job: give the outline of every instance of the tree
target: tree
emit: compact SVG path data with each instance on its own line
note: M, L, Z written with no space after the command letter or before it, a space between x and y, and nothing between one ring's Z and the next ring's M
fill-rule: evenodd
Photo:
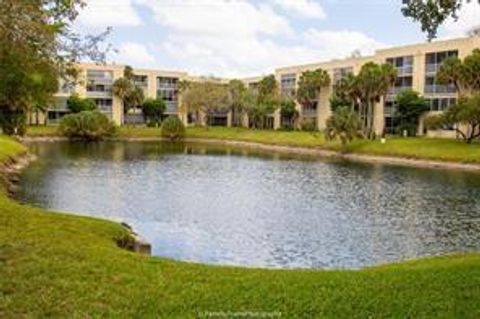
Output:
M428 104L426 100L421 97L419 93L413 90L409 90L401 92L401 93L396 96L397 107L395 115L399 117L401 122L400 124L399 131L400 133L406 130L410 136L415 136L418 127L419 121L420 116L425 112L429 110Z
M362 129L365 135L370 138L374 138L373 122L375 117L375 104L381 101L386 95L390 87L394 84L397 73L396 68L389 64L383 64L381 65L371 62L364 64L355 79L353 83L352 93L358 101L360 106L360 116L362 120Z
M349 106L340 107L334 111L327 121L325 135L328 140L339 138L341 142L342 146L342 150L344 153L347 149L347 143L353 140L357 136L359 135L359 131L361 128L361 122L357 114L350 109Z
M281 100L280 110L280 114L282 119L282 123L287 122L287 128L293 128L295 124L294 124L296 120L297 120L299 116L299 112L297 111L295 101L290 98L285 98Z
M427 128L436 129L446 126L453 127L458 134L468 143L470 143L476 138L480 137L480 93L477 93L469 97L461 97L456 105L451 106L442 114L429 117L426 122Z
M350 105L353 112L355 105L358 105L361 94L357 81L356 77L353 73L349 73L343 77L335 83L334 87L334 91L330 101L331 110L334 111L341 106L345 106Z
M242 81L234 79L228 83L228 92L230 109L232 113L232 126L242 126L242 116L245 110L247 101L248 101L247 94L247 89Z
M461 96L470 95L480 92L480 49L475 49L470 56L465 57L463 61L457 57L450 57L444 60L436 76L437 82L445 85L453 83Z
M164 100L162 99L156 98L158 99L153 99L149 98L144 101L142 105L142 111L147 122L150 123L154 124L156 126L160 124L161 120L161 118L166 109L166 105Z
M22 133L26 120L26 115L36 105L47 105L53 101L53 94L58 90L58 77L73 81L78 73L75 67L75 63L84 57L96 61L103 61L110 46L104 51L98 50L98 44L104 40L109 30L99 35L83 37L73 31L72 25L77 16L79 7L86 5L80 0L64 1L48 0L27 2L14 0L3 0L0 9L0 75L0 109L1 125L6 134Z
M321 89L330 85L330 77L326 71L322 69L318 69L314 71L306 71L302 73L299 80L298 87L296 95L297 101L305 108L313 108L314 104L317 103Z
M131 90L130 94L125 97L125 106L127 110L140 107L144 101L145 100L144 91L141 87L135 86L134 86L132 92Z
M130 109L140 107L144 100L144 93L143 89L135 85L133 80L135 75L131 66L126 66L124 69L124 76L115 80L112 86L112 93L116 96L122 101L125 115Z
M427 39L430 41L435 38L436 38L438 29L448 18L458 19L457 13L465 2L470 3L468 2L477 1L480 5L480 0L407 0L403 0L402 14L406 17L412 18L416 22L420 22L422 31L427 33Z
M196 124L199 125L208 124L208 118L210 114L227 110L229 106L229 97L228 90L226 85L210 81L203 81L201 82L190 82L184 86L182 96L182 106L191 112L195 112L196 116Z
M279 86L274 75L269 75L262 78L259 83L257 91L249 90L247 97L247 108L246 108L249 119L254 128L263 129L267 127L267 118L279 108L282 100L281 101Z
M258 87L258 99L260 103L274 104L279 102L280 94L278 82L276 80L274 74L263 77L259 82Z
M92 111L96 109L97 109L97 107L95 103L92 99L88 98L82 98L77 94L72 94L67 100L67 108L73 113L79 113L85 111Z

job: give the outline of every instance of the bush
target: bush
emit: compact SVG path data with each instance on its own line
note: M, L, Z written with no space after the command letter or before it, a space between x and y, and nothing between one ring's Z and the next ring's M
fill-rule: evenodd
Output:
M161 133L162 137L168 138L171 141L173 141L181 139L185 136L185 127L181 120L177 117L175 116L171 116L169 117L163 121L161 128Z
M155 127L159 125L161 121L161 118L166 109L166 105L164 100L159 98L155 99L147 99L143 102L142 107L142 111L144 115L147 120L147 126L151 127Z
M92 111L96 109L97 107L95 103L92 99L88 98L82 98L78 96L78 94L73 93L67 100L67 108L73 113L79 113L85 111Z
M11 135L16 135L23 136L26 131L26 127L27 117L23 112L19 111L2 111L0 114L0 125L4 134Z
M72 139L79 139L89 141L97 141L114 134L115 130L115 125L107 116L98 111L85 111L78 113L64 116L61 120L59 129L62 135Z
M146 125L148 127L157 127L159 126L159 122L155 119L153 119L151 118L147 120Z
M303 132L304 131L310 132L317 131L317 124L315 120L313 119L305 118L301 120L300 127Z

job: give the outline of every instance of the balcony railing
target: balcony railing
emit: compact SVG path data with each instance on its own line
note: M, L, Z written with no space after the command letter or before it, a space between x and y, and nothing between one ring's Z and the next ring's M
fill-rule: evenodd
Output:
M406 65L408 66L398 67L397 68L398 76L409 76L413 75L413 66L411 65Z
M316 117L317 115L317 109L303 109L302 112L302 116L305 117Z
M177 113L178 106L178 102L174 101L166 101L166 113Z
M87 91L87 96L91 98L111 98L112 96L112 92L110 91Z
M426 64L426 73L429 74L433 74L437 73L441 66L441 64Z
M178 85L177 83L164 83L160 82L159 84L157 81L157 89L175 89L179 86Z
M111 85L113 84L113 80L112 79L102 78L88 78L87 81L88 84L93 85Z
M425 93L433 94L438 93L447 93L452 94L456 93L456 89L455 86L451 85L425 85Z
M394 86L396 87L391 87L388 92L388 95L396 95L408 90L412 89L412 87L410 86Z

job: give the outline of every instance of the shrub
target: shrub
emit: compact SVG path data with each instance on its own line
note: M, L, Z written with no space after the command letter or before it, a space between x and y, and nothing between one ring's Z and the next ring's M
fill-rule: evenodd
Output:
M347 143L353 140L358 135L361 128L361 123L360 119L356 113L350 110L350 107L346 106L337 108L328 119L326 125L325 136L327 140L332 140L336 138L339 138L341 142L343 152L346 152L347 148Z
M144 116L147 120L147 126L151 127L155 127L159 125L161 121L161 118L166 109L166 105L164 99L147 99L143 102L142 107L142 111Z
M66 136L72 139L79 139L89 141L96 141L112 135L115 131L115 125L107 116L98 111L84 111L79 113L64 116L61 120L59 129L62 135Z
M4 134L11 135L16 135L23 136L26 131L26 116L23 112L19 111L10 111L6 110L0 112L0 125Z
M159 123L158 122L156 119L148 119L146 123L146 126L149 127L157 127Z
M163 121L161 128L161 133L162 137L168 138L171 141L173 141L181 139L185 136L185 127L181 120L177 117L175 116L171 116L169 117Z
M317 125L315 119L303 118L300 123L300 127L302 131L313 132L313 131L317 131Z
M92 111L96 109L97 107L95 103L92 99L88 98L82 98L78 96L78 94L73 93L67 100L67 108L73 113L79 113L85 111Z

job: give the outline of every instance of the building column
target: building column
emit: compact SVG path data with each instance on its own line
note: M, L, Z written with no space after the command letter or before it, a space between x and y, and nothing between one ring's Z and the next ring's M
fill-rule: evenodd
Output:
M384 99L382 98L380 102L375 104L374 109L373 129L376 135L379 136L383 135L385 126L384 105Z
M227 114L227 127L232 127L232 111L229 111Z
M326 126L326 123L332 112L331 111L330 100L332 89L331 87L327 88L323 88L320 93L319 98L317 109L317 128L320 130L325 130Z
M280 110L276 110L273 115L274 119L274 124L273 126L274 130L281 128L281 114Z

